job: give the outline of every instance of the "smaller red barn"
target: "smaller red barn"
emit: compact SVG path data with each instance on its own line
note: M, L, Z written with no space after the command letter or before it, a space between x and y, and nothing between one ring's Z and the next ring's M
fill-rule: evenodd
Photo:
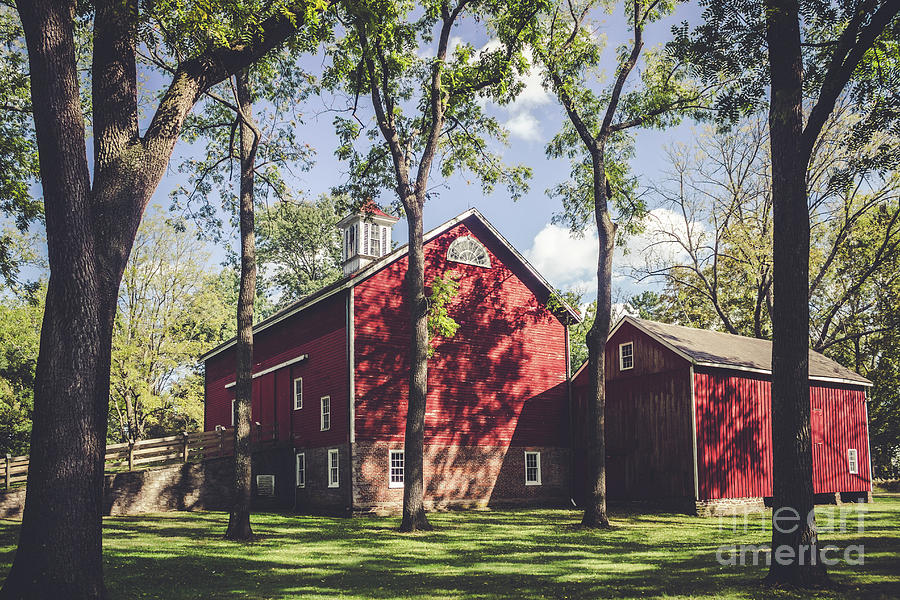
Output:
M608 340L605 370L607 379L606 429L607 447L607 487L610 500L680 500L702 515L760 506L772 493L771 345L769 341L625 317L614 328ZM868 499L871 490L866 394L870 381L818 353L810 352L809 363L814 490L820 501ZM583 409L590 384L584 366L574 377L575 412ZM578 452L585 433L576 431L576 460L583 462L583 452ZM574 468L583 472L583 463Z

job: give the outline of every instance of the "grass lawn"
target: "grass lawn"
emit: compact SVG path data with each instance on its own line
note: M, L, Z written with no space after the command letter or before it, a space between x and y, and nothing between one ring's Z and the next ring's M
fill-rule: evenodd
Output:
M831 568L836 588L818 594L771 592L759 586L764 566L721 566L716 559L717 548L724 544L763 544L768 541L767 518L757 515L735 533L733 520L704 519L665 513L613 512L614 530L595 533L577 528L578 512L563 510L524 510L440 513L429 516L437 531L412 536L396 534L397 518L336 518L270 514L256 515L252 522L260 540L246 547L221 540L228 516L220 513L174 513L105 519L106 579L111 598L219 599L238 598L496 598L694 597L717 598L900 598L900 499L887 498L861 509L848 508L848 532L826 532L820 537L844 550L848 545L863 544L866 562L860 566L839 565ZM4 575L13 558L18 527L16 522L0 520L0 574ZM822 508L819 527L827 527L829 507ZM865 532L857 532L859 511L864 512Z

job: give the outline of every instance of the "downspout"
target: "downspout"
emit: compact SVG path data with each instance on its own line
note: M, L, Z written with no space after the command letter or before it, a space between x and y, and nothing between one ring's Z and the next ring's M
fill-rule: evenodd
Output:
M866 437L867 451L869 463L869 480L868 491L870 495L874 492L873 483L874 474L872 468L872 459L870 445L870 434L868 412L869 388L865 388L864 392L866 428Z
M354 463L355 437L355 306L354 301L355 289L352 285L348 290L346 323L347 331L347 353L349 392L348 400L349 408L349 441L348 445L350 465L349 488L349 502L351 515L354 508L354 492L356 485Z
M570 501L573 506L577 506L574 497L575 473L575 444L573 402L573 384L571 375L571 360L569 323L564 324L565 340L567 396L569 431L569 491Z

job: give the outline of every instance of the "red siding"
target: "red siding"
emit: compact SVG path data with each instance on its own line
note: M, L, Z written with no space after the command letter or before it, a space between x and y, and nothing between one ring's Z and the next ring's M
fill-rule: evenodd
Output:
M819 493L836 491L859 492L871 490L866 420L866 398L863 389L847 387L828 387L812 386L811 391L811 406L814 415L813 446L814 492ZM847 450L851 448L856 449L858 458L858 474L849 474ZM816 438L815 419L820 420L818 444Z
M771 385L767 376L719 370L695 373L699 489L700 499L772 496ZM811 388L811 432L813 444L813 481L815 493L868 491L870 487L864 389L846 386L813 384ZM856 476L849 473L847 448L856 448L858 452L859 472Z
M498 256L502 251L490 236L461 224L426 244L426 284L450 269L461 275L459 293L452 303L451 315L461 325L453 338L441 341L430 361L426 422L426 444L514 446L567 446L565 327L547 311L525 274L513 272ZM408 260L402 258L355 287L356 437L358 441L403 441L406 410L409 330L402 286ZM490 251L491 269L445 261L448 244L458 236L469 234L479 238Z
M266 425L278 422L279 439L286 440L293 436L295 445L310 447L348 442L349 432L348 372L346 336L346 293L339 293L302 312L257 333L254 342L254 374L305 354L308 359L254 379L252 419ZM230 409L233 388L226 390L225 385L234 381L234 349L232 348L209 359L206 364L206 396L205 429L209 430L220 424L228 426L231 422ZM319 400L324 395L331 396L331 430L320 432ZM292 382L294 377L304 377L304 404L301 410L293 411Z

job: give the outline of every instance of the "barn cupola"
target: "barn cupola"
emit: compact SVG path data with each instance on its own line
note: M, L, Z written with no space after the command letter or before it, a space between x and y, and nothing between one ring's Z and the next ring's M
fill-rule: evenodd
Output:
M399 219L385 213L371 201L358 211L343 218L337 225L342 233L343 248L342 253L344 275L350 275L390 252L392 247L391 238L391 231L393 226Z

